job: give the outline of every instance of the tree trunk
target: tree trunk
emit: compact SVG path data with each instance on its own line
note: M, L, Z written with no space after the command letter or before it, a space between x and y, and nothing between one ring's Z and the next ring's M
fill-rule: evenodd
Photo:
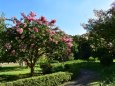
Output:
M30 69L30 76L33 76L34 72L34 68L35 64L33 62L32 64L32 60L30 64L26 58L25 61L27 65Z
M33 76L34 72L34 68L33 64L30 68L30 76Z

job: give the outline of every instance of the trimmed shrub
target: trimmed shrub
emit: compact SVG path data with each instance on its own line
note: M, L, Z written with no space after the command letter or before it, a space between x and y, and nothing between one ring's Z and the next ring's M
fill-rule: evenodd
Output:
M65 71L69 72L73 74L72 78L75 78L78 74L80 70L79 66L77 65L82 61L76 60L72 60L74 61L70 61L59 63L53 64L52 67L52 72L56 72L59 71L57 72L61 71Z
M47 64L41 64L40 67L42 70L43 75L44 74L48 74L52 73L52 65L49 63L45 63Z
M22 79L10 82L2 83L1 82L0 86L57 86L61 84L70 80L71 80L72 73L64 72L59 72L57 73L49 74L47 75L34 77Z
M52 72L55 72L64 71L64 65L66 64L62 63L55 63L57 64L53 64L52 67Z

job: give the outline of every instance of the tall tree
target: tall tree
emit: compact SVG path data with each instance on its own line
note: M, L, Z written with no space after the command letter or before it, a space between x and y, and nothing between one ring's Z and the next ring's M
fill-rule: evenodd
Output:
M105 50L105 47L107 51L108 49L108 54L107 52L105 53L109 55L108 56L107 58L111 58L112 60L112 56L113 56L115 52L115 47L114 49L115 45L115 1L112 5L112 6L109 10L105 11L101 10L94 10L94 11L96 18L94 19L89 19L88 24L83 24L83 27L90 33L90 37L91 37L93 38L93 42L95 42L95 46L96 45L100 48ZM100 57L105 57L104 54Z

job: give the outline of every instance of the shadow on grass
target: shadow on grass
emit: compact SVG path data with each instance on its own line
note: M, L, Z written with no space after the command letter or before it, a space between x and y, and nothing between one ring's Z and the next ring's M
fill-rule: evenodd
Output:
M23 74L15 75L0 75L0 82L5 82L14 81L19 79L28 78L32 76L28 73L27 74ZM40 76L42 74L40 73L34 73L33 77L34 76Z
M15 80L19 79L19 76L15 75L0 75L0 82L6 82Z
M22 67L17 66L13 67L0 67L0 72L10 71L14 70L12 71L17 71L18 69L18 71L26 68L27 67Z

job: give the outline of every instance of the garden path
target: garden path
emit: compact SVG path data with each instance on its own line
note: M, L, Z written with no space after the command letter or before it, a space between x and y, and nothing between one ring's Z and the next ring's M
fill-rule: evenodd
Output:
M62 85L65 86L94 86L90 83L95 82L99 80L99 74L98 74L94 71L86 69L81 69L80 72L79 76L73 81L68 82ZM94 83L92 84L96 84L98 83Z

